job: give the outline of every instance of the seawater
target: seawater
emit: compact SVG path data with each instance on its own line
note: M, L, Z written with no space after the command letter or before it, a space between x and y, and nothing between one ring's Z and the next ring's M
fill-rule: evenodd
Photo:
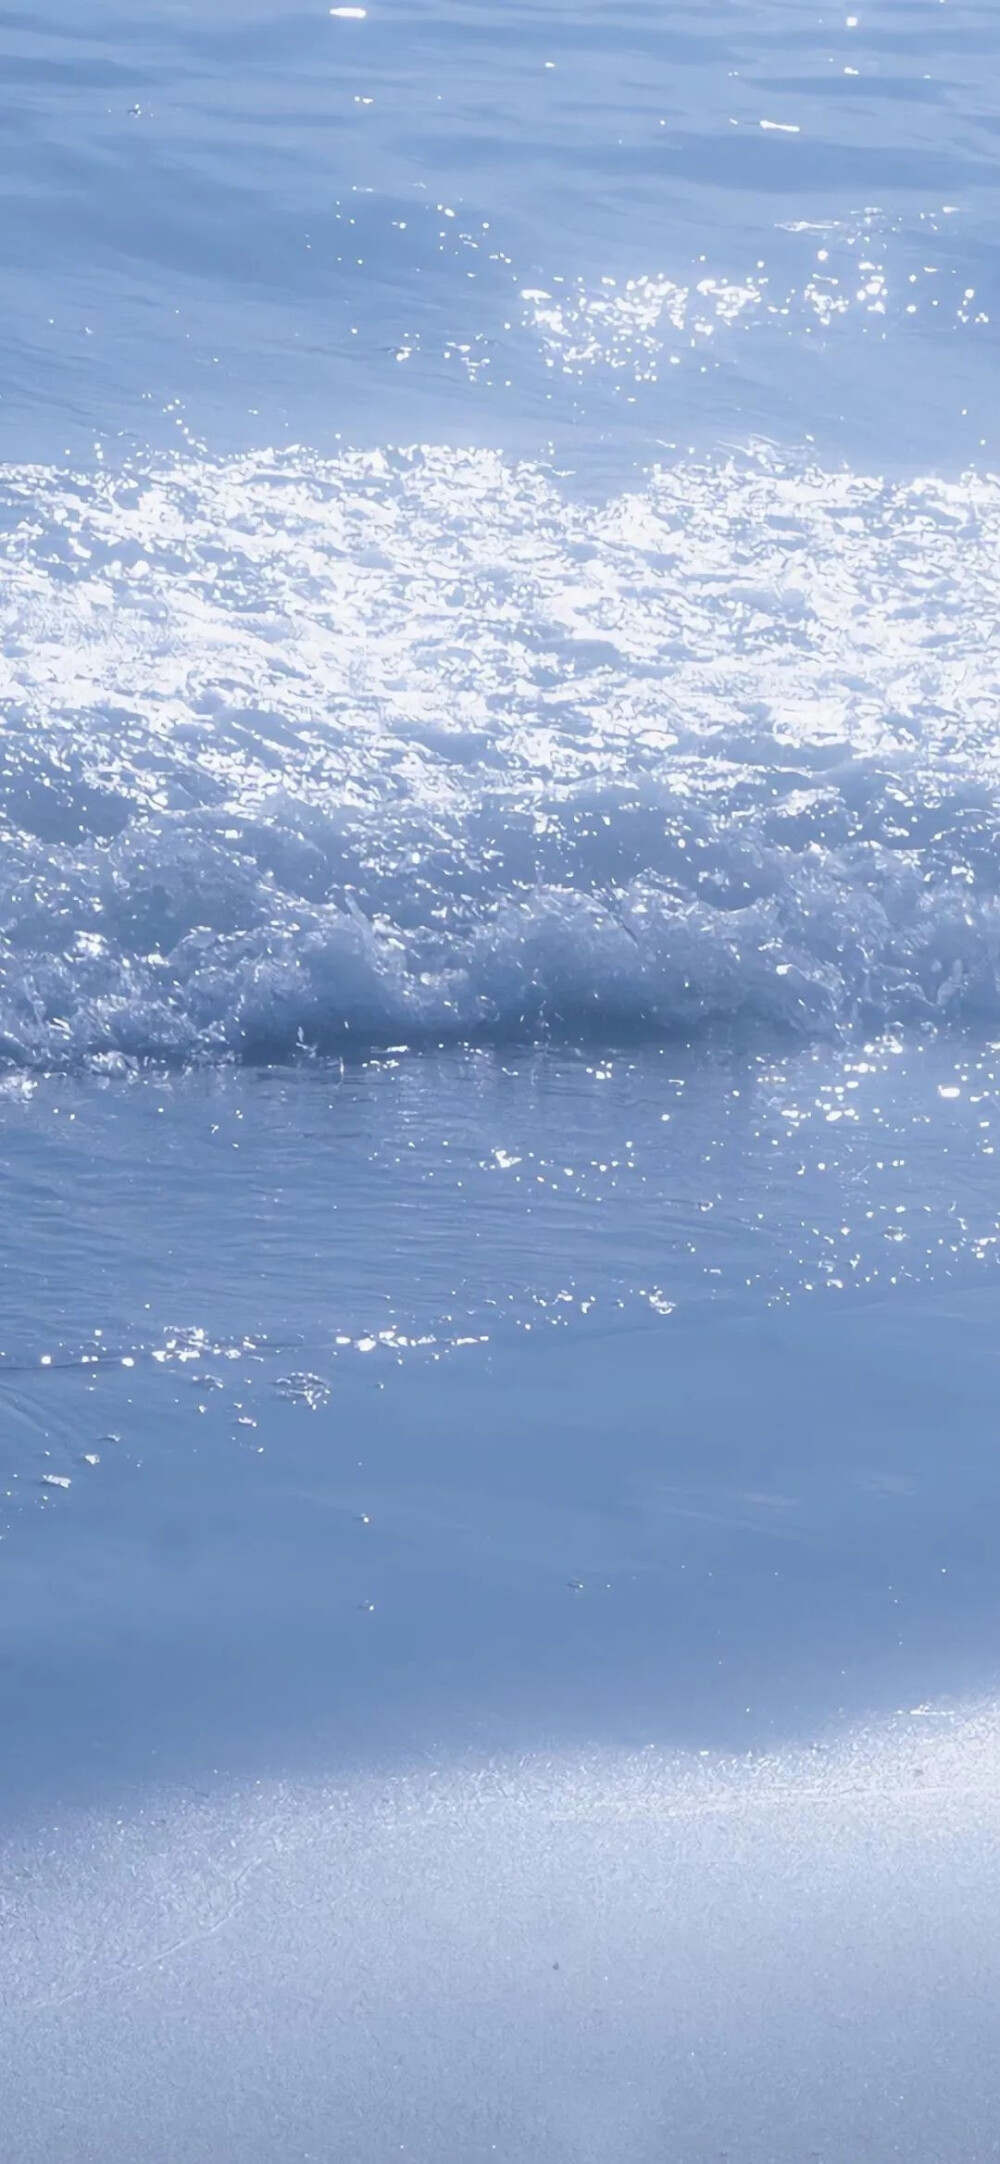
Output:
M790 2164L992 2157L997 1596L994 1563L1000 988L996 168L1000 34L986 0L832 8L382 4L356 8L162 0L134 13L101 5L0 11L4 297L0 377L0 1144L6 1223L0 1331L0 1662L4 2164L312 2159Z

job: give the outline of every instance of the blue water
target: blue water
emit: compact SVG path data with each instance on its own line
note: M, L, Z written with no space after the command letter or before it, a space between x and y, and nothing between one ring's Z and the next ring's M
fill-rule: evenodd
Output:
M0 1304L0 2164L384 2164L796 2164L996 2158L997 1372L1000 1074L1000 483L996 445L999 27L985 0L909 0L848 12L753 0L716 7L321 6L158 0L130 13L92 6L0 13L4 304L0 349L0 1156L7 1227Z

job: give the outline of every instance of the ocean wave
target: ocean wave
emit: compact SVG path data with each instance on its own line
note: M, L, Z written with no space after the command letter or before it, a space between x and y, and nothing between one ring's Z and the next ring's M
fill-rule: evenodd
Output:
M612 502L582 502L567 477L482 451L427 449L323 459L303 449L218 460L199 454L77 474L24 466L0 471L0 1059L40 1067L134 1058L262 1057L456 1039L613 1038L761 1027L795 1035L1000 1018L1000 763L996 723L1000 483L988 476L894 482L812 469L769 452L661 469Z

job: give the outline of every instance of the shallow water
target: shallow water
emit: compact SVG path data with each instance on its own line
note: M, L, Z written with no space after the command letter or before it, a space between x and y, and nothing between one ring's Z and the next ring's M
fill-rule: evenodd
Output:
M0 401L0 1146L6 1215L0 1318L0 1654L3 2158L229 2164L230 2158L734 2160L994 2157L995 1876L997 1123L1000 978L995 297L999 32L983 0L823 14L781 4L691 8L295 7L159 0L143 11L0 11L5 298Z

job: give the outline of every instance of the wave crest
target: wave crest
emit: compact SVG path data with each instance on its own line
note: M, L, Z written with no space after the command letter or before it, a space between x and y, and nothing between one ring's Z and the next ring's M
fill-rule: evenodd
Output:
M306 451L140 463L112 476L9 467L0 477L3 559L0 759L0 1057L35 1066L119 1057L284 1057L300 1045L328 1049L469 1037L666 1035L755 1025L797 1034L1000 1016L1000 793L995 722L1000 485L987 477L895 483L798 467L769 454L654 472L635 493L598 506L577 500L561 477L482 452L427 450L323 460Z

